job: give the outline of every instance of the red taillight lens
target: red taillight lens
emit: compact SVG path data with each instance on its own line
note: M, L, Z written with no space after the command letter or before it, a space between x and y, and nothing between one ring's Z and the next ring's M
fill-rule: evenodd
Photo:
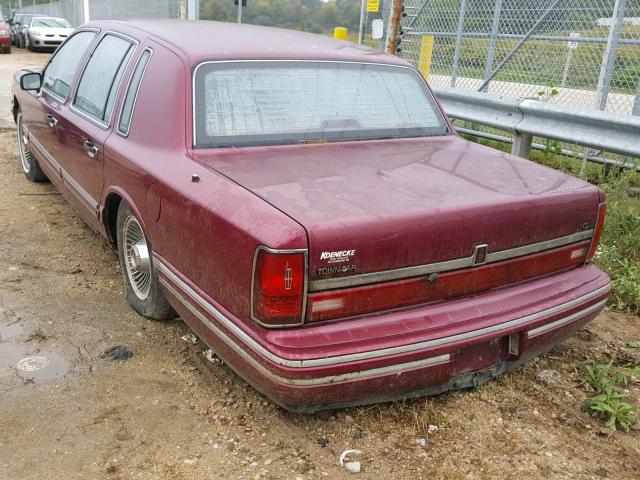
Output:
M589 240L536 254L487 265L443 273L433 283L423 277L310 294L308 299L307 320L311 322L351 316L458 297L524 281L529 279L575 267L584 263L589 245Z
M253 290L253 319L266 326L289 326L301 324L303 320L303 310L305 290L305 252L273 251L260 248L256 255L254 267Z
M592 259L596 252L597 248L599 244L605 221L606 213L606 203L601 203L599 206L598 215L596 225L592 239L591 245L587 257L587 261Z

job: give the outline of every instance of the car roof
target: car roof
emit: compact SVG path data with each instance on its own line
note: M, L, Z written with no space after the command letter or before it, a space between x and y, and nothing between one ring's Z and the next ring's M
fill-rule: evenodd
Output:
M183 53L190 61L191 65L208 60L266 59L273 60L321 60L346 61L409 65L406 61L378 50L344 41L334 40L328 36L278 28L253 25L210 21L164 20L148 19L143 20L114 20L91 22L87 24L117 31L119 26L125 28L129 27L148 34L169 44Z

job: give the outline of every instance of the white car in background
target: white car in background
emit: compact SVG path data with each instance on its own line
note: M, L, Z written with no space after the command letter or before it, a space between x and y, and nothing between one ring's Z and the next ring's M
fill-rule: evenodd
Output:
M64 18L48 17L35 17L30 22L25 33L26 44L26 48L31 51L35 51L43 49L50 49L54 50L59 45L72 33L74 29L70 23Z

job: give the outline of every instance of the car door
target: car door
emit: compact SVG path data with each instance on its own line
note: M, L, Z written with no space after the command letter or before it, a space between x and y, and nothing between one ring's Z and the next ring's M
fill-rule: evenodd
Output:
M59 168L57 157L57 126L61 111L69 95L72 83L83 57L97 34L97 30L84 30L76 33L61 46L47 64L42 72L42 86L40 92L27 97L21 106L24 120L28 127L30 139L38 151L39 157Z
M97 218L99 203L103 186L103 157L104 143L110 134L115 102L123 74L137 45L136 41L109 32L101 39L89 58L81 75L69 106L62 109L57 126L57 157L63 168L63 180L78 200L77 206L86 211L93 220Z

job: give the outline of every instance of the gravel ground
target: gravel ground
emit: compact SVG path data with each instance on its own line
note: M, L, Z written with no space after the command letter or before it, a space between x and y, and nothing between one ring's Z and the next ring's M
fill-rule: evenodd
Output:
M565 479L640 479L640 431L610 432L580 408L586 392L576 381L581 364L590 358L619 364L640 363L640 351L625 347L629 340L640 340L639 318L606 311L586 329L545 356L482 387L424 399L310 415L292 415L270 404L224 365L205 360L203 344L180 339L191 332L179 319L157 323L134 314L123 296L117 256L107 243L93 233L49 184L32 184L21 175L14 130L0 130L0 480L71 478L86 479L282 479L349 478L376 479L556 478ZM338 465L339 454L347 448L361 449L362 472L354 477ZM113 360L102 353L118 345L134 354L127 360ZM18 369L38 361L32 357L45 357L48 367L32 372ZM640 385L629 386L632 401L640 407Z

